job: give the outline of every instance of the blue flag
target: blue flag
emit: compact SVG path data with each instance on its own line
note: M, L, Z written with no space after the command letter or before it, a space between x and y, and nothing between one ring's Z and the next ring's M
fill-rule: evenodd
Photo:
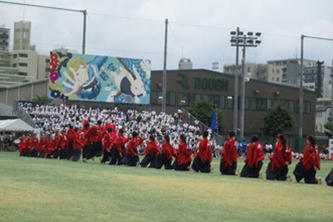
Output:
M213 114L211 125L211 130L214 132L218 131L217 130L217 116L216 109Z

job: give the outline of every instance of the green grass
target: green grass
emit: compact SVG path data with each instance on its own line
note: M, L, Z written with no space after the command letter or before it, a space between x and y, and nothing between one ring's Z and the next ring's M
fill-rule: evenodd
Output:
M333 188L325 185L309 185L301 183L269 181L261 179L250 179L231 176L221 176L218 172L218 159L215 159L213 164L216 171L214 174L200 174L192 172L182 172L103 165L99 164L97 160L86 164L55 160L19 157L17 153L8 153L0 152L0 221L10 222L43 221L51 222L56 221L108 221L178 221L257 221L304 221L333 221ZM333 165L333 162L325 161L318 175L324 179ZM289 169L290 173L294 168L293 164ZM262 169L266 170L267 161ZM240 159L239 168L243 165Z

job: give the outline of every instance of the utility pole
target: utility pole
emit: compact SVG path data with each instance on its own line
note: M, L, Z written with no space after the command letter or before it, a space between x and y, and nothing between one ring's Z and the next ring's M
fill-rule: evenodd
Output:
M82 47L82 54L85 54L86 52L86 24L87 10L83 10L82 13L83 11L83 32Z
M163 75L163 79L162 96L162 112L166 113L166 100L167 82L167 49L168 31L168 19L166 19L165 22L165 33L164 50L164 58Z
M231 35L236 35L235 42L234 41L236 48L236 60L234 76L234 98L233 103L234 101L233 108L233 130L234 132L236 137L237 137L238 121L238 96L239 78L239 39L240 31L239 27L237 27L236 32L231 32ZM231 40L232 44L233 42L233 37Z
M301 35L301 52L300 77L299 102L299 129L298 148L299 153L302 149L303 145L303 74L304 76L303 69L304 69L303 65L304 61L304 40L305 36L303 35Z
M24 6L40 8L56 10L66 11L83 13L83 31L82 48L82 54L85 54L86 48L86 22L87 10L82 10L72 9L57 7L48 6L35 4L29 4L25 3L13 2L4 1L0 0L0 3L7 4Z
M332 60L331 75L331 109L330 116L333 120L333 58ZM333 133L331 136L332 140L333 138Z
M240 138L243 139L244 139L244 127L245 109L245 67L246 49L246 36L244 36L244 43L242 51L242 68L241 85L241 95L240 112Z
M303 98L303 84L304 66L304 39L307 38L315 39L320 40L329 41L333 41L333 39L332 38L328 38L313 36L303 35L302 33L301 38L301 59L300 76L299 103L299 132L298 145L298 149L299 153L302 149L303 147Z

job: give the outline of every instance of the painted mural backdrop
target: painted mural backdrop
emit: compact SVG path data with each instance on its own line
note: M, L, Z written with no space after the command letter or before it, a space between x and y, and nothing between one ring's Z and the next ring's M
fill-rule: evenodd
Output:
M57 51L53 51L50 55L50 66L49 87L48 96L52 99L58 98L72 100L96 101L101 102L129 103L142 104L149 104L150 100L150 75L151 73L149 60L123 58L102 56L75 54Z

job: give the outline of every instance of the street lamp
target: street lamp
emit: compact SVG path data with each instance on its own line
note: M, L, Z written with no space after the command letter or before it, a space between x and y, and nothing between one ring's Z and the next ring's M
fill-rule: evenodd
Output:
M238 51L239 47L243 47L242 52L242 63L241 90L240 117L240 138L244 139L244 123L245 109L244 111L245 105L245 65L246 51L246 47L256 47L260 45L262 41L258 38L262 36L260 32L247 32L246 34L242 32L241 32L238 27L236 32L231 32L232 37L231 38L231 46L236 46L236 66L235 81L234 104L234 130L236 134L237 132L237 126L238 92L238 55L239 55Z

